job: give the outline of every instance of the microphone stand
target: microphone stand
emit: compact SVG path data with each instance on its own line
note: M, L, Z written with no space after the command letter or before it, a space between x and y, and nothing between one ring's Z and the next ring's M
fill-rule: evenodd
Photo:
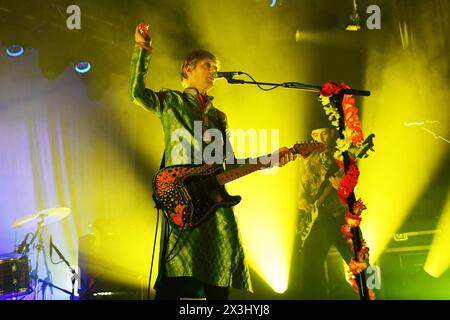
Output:
M339 132L340 138L344 138L345 125L343 108L342 107L342 101L345 94L353 95L370 96L370 91L351 89L341 89L338 94L332 95L329 102L338 110L340 116L339 121ZM312 85L308 85L296 82L271 83L252 81L246 81L238 79L235 79L231 76L226 77L226 80L231 84L245 84L266 85L288 88L320 93L322 86ZM366 283L365 270L362 270L355 279L359 289L360 300L369 300L370 298L368 292ZM362 239L360 227L350 229L354 236L353 241L353 248L355 260L358 261L358 254L362 247ZM353 214L353 206L356 201L355 193L352 190L347 199L347 203L349 208L349 212ZM343 154L344 170L346 174L350 165L350 160L348 152L347 150Z
M344 139L345 121L344 114L342 106L342 102L344 94L348 94L347 91L352 89L342 89L338 94L331 96L330 103L336 108L337 108L340 116L339 119L339 134L341 139ZM351 227L351 232L353 235L353 251L355 260L359 261L358 254L362 248L362 236L361 231L359 225L355 228ZM370 299L366 282L365 270L363 270L357 274L356 280L359 290L360 299L363 300L370 300ZM356 201L356 199L353 189L346 199L350 214L354 214L353 207ZM344 151L343 156L344 172L347 173L350 165L350 160L349 156L348 151Z
M69 295L73 294L72 293L62 288L57 286L52 283L45 280L39 279L38 281L42 283L42 286L47 286L47 285L52 288L55 288Z
M272 83L252 81L247 81L239 79L235 79L231 77L225 77L229 84L246 84L263 85L277 87L281 87L293 89L298 89L304 91L315 92L319 93L323 86L311 85L303 84L298 82L294 82ZM340 92L347 94L366 96L370 96L370 91L363 90L349 89L342 89Z
M55 250L60 258L68 267L72 274L71 281L72 285L72 289L71 293L67 292L69 291L61 290L71 295L70 296L70 300L74 300L74 290L75 282L78 277L78 276L76 273L75 269L73 269L69 263L65 258L58 248L52 243L51 245Z

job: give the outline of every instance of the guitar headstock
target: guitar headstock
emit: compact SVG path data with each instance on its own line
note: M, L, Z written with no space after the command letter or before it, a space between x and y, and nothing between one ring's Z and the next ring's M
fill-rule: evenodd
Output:
M309 141L311 142L296 143L293 147L294 152L301 155L304 159L305 158L309 157L312 153L317 152L319 153L325 151L325 146L323 143L314 141Z
M367 137L361 145L359 149L357 150L355 154L355 158L367 158L368 156L368 151L374 151L373 146L374 148L374 144L373 140L375 137L376 136L372 133Z

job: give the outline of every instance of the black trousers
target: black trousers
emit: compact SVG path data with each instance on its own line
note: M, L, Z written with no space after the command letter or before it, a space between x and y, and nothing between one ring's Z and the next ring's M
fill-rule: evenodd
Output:
M309 235L305 242L301 255L294 258L297 264L294 268L294 273L295 281L292 281L295 287L292 293L299 299L329 299L327 292L327 287L324 264L327 258L330 247L334 245L344 260L348 263L353 255L349 245L341 232L341 227L345 222L343 215L334 216L331 214L325 214L318 217L312 227Z

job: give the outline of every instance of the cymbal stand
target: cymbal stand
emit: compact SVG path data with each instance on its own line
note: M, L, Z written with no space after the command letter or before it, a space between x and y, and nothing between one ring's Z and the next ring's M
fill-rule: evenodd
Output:
M42 226L44 222L44 216L39 217L40 221L38 223L38 228L36 232L37 237L38 239L37 244L35 247L36 251L35 272L35 277L36 277L35 281L34 296L34 300L38 300L38 290L39 280L38 282L39 276L39 265L40 253L42 249L43 245L42 236Z
M44 246L42 236L42 228L44 221L45 215L39 215L38 228L35 237L33 237L33 241L36 236L37 238L37 244L35 245L36 253L35 276L34 300L38 300L38 293L39 279L39 266L41 250L43 252L43 256L44 262L47 272L47 276L45 280L41 286L42 290L42 299L45 299L45 292L47 284L52 282L51 275L47 264L45 247ZM53 293L52 285L50 287L51 292Z
M49 286L51 295L53 295L53 289L52 282L53 282L51 273L48 266L47 259L46 260L47 255L45 250L45 246L42 246L43 255L44 259L44 263L47 275L47 276L42 282L41 288L42 294L42 300L46 300L46 290L47 286Z

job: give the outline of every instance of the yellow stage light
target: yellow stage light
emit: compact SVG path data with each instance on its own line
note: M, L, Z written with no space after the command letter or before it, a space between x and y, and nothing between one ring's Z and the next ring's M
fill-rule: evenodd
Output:
M450 251L448 247L450 240L450 190L447 194L447 198L445 206L440 220L437 227L438 232L433 239L429 254L427 258L425 263L424 270L429 274L434 277L440 277L450 266Z

